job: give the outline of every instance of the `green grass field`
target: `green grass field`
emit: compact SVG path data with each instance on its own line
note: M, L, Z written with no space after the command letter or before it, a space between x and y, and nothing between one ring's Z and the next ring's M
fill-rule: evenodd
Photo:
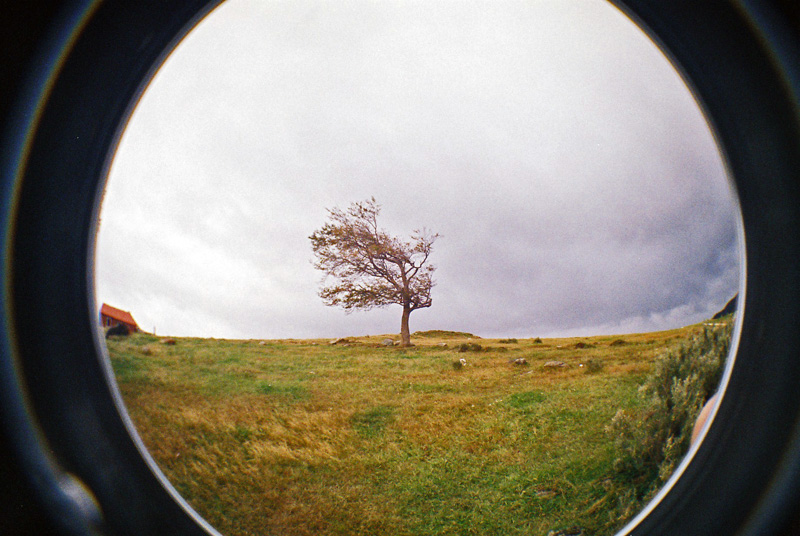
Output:
M546 535L550 532L579 527L587 535L611 535L634 512L615 502L613 463L618 457L608 425L619 408L636 415L645 403L636 392L658 356L703 328L699 325L665 332L621 336L560 339L483 339L450 332L415 334L412 348L382 346L385 336L352 338L333 346L329 340L227 340L176 338L173 346L145 333L108 341L109 352L127 408L146 446L174 486L200 514L226 535ZM564 361L565 367L544 367L548 361ZM523 357L528 365L511 363ZM466 367L454 365L463 357Z

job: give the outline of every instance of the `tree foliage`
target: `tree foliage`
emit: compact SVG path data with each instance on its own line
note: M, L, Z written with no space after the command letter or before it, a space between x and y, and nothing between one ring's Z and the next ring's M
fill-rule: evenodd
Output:
M373 196L370 200L352 203L347 210L329 209L329 221L309 237L315 257L314 266L326 275L319 293L325 304L331 306L340 306L349 311L356 309L364 310L395 304L402 305L401 336L403 345L411 344L407 320L413 310L432 306L431 290L434 285L432 277L435 267L427 263L435 240L440 236L423 229L414 231L408 241L392 236L378 227L377 219L381 208Z

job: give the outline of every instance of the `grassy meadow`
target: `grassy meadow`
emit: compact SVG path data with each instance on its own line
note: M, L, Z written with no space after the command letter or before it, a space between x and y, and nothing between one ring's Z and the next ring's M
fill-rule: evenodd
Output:
M127 409L148 449L175 487L200 514L226 535L484 535L613 534L633 512L614 492L619 483L612 466L619 456L609 424L619 409L638 416L646 403L637 391L658 357L704 328L697 325L670 331L620 336L555 339L483 339L463 333L427 332L412 336L413 347L383 346L386 336L352 337L332 345L330 340L227 340L180 338L168 340L145 334L108 340L108 350ZM544 367L550 361L564 362L563 367ZM512 363L522 357L528 364Z

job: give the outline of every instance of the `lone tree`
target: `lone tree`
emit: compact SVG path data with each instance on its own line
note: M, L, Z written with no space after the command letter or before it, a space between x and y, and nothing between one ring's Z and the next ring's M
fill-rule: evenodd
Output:
M366 201L353 203L345 212L337 208L328 209L330 221L310 236L315 259L314 266L336 281L331 284L323 284L319 294L327 306L342 306L347 311L398 304L402 306L401 331L401 346L410 346L409 318L412 311L431 306L432 274L436 267L426 264L432 249L433 243L440 235L423 230L415 230L408 241L391 236L378 227L377 220L381 207L374 198Z

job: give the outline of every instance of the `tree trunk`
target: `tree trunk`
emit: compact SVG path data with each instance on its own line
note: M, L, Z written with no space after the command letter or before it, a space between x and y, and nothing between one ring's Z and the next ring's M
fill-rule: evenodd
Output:
M407 347L411 345L410 339L409 320L411 309L409 305L404 305L403 310L401 322L401 347Z

